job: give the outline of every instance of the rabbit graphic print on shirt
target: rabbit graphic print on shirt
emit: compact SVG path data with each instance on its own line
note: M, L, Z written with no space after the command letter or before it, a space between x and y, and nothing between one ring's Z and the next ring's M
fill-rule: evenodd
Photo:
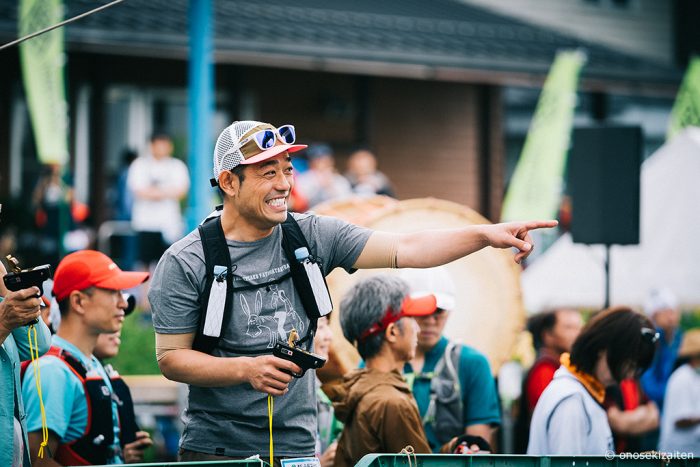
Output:
M264 272L242 276L234 275L234 311L232 321L234 325L233 332L223 336L236 347L243 346L262 350L267 349L272 349L277 341L287 341L290 332L294 328L301 336L308 327L308 320L304 311L301 306L289 272L289 265L285 264L279 267L271 269ZM237 343L234 336L240 336Z

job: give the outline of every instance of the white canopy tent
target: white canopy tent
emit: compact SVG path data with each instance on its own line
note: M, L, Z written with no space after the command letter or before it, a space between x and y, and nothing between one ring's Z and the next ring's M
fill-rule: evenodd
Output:
M663 146L644 162L641 169L640 230L640 244L633 246L612 246L610 254L610 304L617 305L642 306L650 289L663 286L669 287L678 297L682 306L700 306L700 128L692 127L686 129ZM549 308L565 306L599 308L603 306L605 290L604 247L574 244L569 234L564 234L521 275L525 308L531 313Z

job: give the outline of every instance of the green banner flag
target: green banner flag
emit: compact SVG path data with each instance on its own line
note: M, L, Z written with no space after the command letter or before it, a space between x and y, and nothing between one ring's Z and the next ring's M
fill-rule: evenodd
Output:
M520 158L517 164L504 200L502 215L502 221L533 219L551 219L556 217L561 195L566 157L568 151L576 101L576 92L579 74L586 60L584 52L579 51L563 51L558 53L547 77L534 114Z
M672 139L679 131L688 126L700 126L700 57L693 57L690 62L682 83L672 110L667 135L667 140Z
M24 85L39 158L44 163L54 163L64 165L68 159L68 121L64 74L64 28L58 28L28 40L19 45ZM19 35L24 36L60 22L63 18L63 7L62 0L21 0L19 12Z

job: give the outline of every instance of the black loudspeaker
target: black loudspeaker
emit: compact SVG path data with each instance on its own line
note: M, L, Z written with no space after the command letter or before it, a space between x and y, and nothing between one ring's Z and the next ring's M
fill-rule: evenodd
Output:
M642 143L642 131L640 127L618 127L607 126L575 129L573 133L573 143L568 162L568 191L571 197L571 230L574 242L587 244L630 245L639 243L640 197L640 174Z

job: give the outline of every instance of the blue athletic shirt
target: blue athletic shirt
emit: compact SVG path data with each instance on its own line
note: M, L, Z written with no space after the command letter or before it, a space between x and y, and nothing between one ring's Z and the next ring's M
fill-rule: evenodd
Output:
M494 378L491 373L490 365L484 355L471 347L462 345L458 372L462 392L463 418L466 427L477 424L500 425L500 406ZM403 370L409 381L413 380L412 390L418 406L421 418L423 418L428 408L430 397L430 381L426 379L413 379L413 369L408 363ZM428 373L433 371L444 353L449 341L443 335L433 349L426 353L422 373ZM438 452L441 447L431 424L426 424L424 428L430 445L434 447L434 452ZM456 433L452 436L458 436L464 433Z
M55 433L62 444L78 439L83 435L87 425L87 403L83 385L65 362L54 356L46 356L39 359L41 385L48 429ZM39 400L33 369L31 365L27 368L22 385L22 391L27 417L27 432L41 431L42 427ZM88 375L96 371L103 379L109 388L113 391L110 379L95 356L88 358L73 344L54 334L52 344L67 351L88 369ZM118 453L120 433L117 403L112 400L112 415L115 439L114 444ZM116 456L109 460L110 465L123 463L123 458Z

